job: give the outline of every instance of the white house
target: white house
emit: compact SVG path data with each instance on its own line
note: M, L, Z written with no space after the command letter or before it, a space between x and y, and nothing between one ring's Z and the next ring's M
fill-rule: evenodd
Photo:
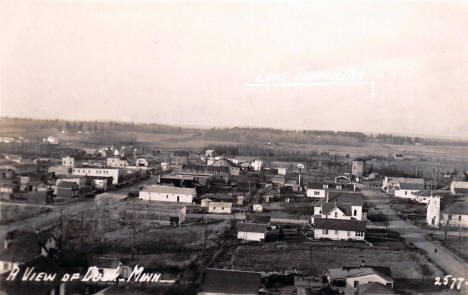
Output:
M254 241L261 241L265 240L266 235L267 231L266 224L248 223L240 223L238 224L237 225L237 238L241 240Z
M387 193L392 195L393 193L397 197L406 198L414 200L416 199L416 195L414 195L415 192L420 191L425 189L425 184L424 179L420 178L405 178L385 177L383 182L382 189Z
M426 209L426 220L428 225L435 228L438 228L440 224L440 197L431 195L428 200L427 206Z
M327 197L329 202L317 202L314 207L314 218L318 217L336 219L361 220L366 219L363 216L362 205L363 207L363 198L362 194L358 193L346 193L328 192L329 196Z
M169 186L155 185L148 185L150 186L145 186L140 190L139 195L139 200L159 201L174 202L188 203L192 203L194 197L196 197L196 188L186 188Z
M210 202L208 208L208 212L211 213L212 213L231 214L232 208L232 203L226 202Z
M450 191L452 195L463 195L468 194L468 182L460 181L452 181L450 187Z
M451 227L457 227L468 228L468 202L464 201L460 202L456 202L452 204L448 207L442 211L441 218L441 223L443 227L447 225Z
M366 221L350 220L343 219L323 218L314 218L314 238L317 239L345 240L364 240L366 231Z
M325 198L327 193L328 187L330 185L326 184L314 183L309 183L307 186L306 195L307 197L320 198Z
M345 291L345 294L362 294L355 292L359 286L371 283L376 283L393 289L394 280L391 276L391 270L389 267L375 266L358 266L356 267L350 267L334 268L328 269L326 276L329 284L332 289L336 291ZM366 293L369 294L380 294L378 293Z

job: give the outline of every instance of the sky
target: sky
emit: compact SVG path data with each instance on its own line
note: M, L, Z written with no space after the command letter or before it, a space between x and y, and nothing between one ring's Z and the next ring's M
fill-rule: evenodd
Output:
M468 138L468 37L468 1L298 1L253 0L225 1L149 1L100 1L0 0L0 116L82 120L111 120L207 127L249 126L290 129L339 130L398 133Z

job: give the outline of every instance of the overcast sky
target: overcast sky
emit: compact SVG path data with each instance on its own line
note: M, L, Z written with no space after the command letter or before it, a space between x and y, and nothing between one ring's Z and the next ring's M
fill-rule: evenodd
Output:
M295 129L321 129L384 132L454 136L468 138L468 2L388 1L79 1L14 1L0 0L0 116L9 116L95 120L118 120L204 126L247 126ZM294 84L307 73L305 84ZM268 81L272 86L253 84ZM353 77L342 73L359 73ZM352 84L348 82L367 82L363 84Z

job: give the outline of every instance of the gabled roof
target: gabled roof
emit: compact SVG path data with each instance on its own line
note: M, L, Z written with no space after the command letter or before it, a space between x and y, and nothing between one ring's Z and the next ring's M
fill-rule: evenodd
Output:
M339 219L327 218L315 218L314 221L314 227L317 229L341 230L348 231L365 232L366 230L366 221L350 220Z
M329 202L333 201L339 204L346 204L354 206L362 206L363 204L363 197L362 193L348 192L329 192Z
M393 282L391 275L391 268L383 266L359 266L355 267L348 267L334 268L328 269L328 273L332 280L338 279L342 279L350 277L357 277L364 276L372 274L377 274L389 281Z
M142 190L140 191L144 192L148 192L178 194L192 194L192 195L196 194L196 189L194 188L187 188L170 186L154 185L150 185L148 186L144 186Z
M267 231L266 227L267 225L265 224L249 223L243 222L245 223L238 223L237 226L237 230L240 232L247 232L266 233Z
M203 292L227 294L257 294L261 285L261 273L257 272L216 269L210 269L210 268L205 271L205 276L202 285Z
M451 214L457 214L468 215L468 202L464 201L460 202L456 202L452 204L442 211L442 213Z

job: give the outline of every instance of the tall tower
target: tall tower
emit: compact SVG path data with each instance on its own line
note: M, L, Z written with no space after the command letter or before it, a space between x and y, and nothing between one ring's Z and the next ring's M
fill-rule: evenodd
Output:
M440 197L431 195L427 206L426 219L428 225L432 227L437 228L439 227L440 219Z

